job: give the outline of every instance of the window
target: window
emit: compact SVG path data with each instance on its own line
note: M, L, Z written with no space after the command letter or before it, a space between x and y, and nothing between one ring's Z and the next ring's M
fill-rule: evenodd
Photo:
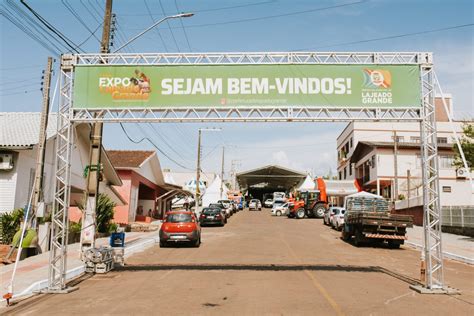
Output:
M192 221L192 217L191 214L181 213L176 213L174 214L169 214L166 219L166 222L171 223L183 223L190 222Z
M339 180L342 180L342 173L340 170L339 175Z
M344 179L348 178L347 177L347 167L345 167L344 170Z
M442 169L450 169L453 167L454 157L455 156L449 155L440 155L439 158L439 167Z
M353 146L353 137L351 137L350 140L350 148L354 147Z
M442 189L443 192L447 193L451 193L451 186L443 186Z
M447 137L437 137L437 143L440 144L447 144Z
M419 136L411 136L410 139L411 142L416 143L420 143L420 141L421 141Z
M352 176L353 171L353 167L351 163L349 166L349 175Z
M376 157L374 154L371 158L371 167L374 168L375 168L376 164Z

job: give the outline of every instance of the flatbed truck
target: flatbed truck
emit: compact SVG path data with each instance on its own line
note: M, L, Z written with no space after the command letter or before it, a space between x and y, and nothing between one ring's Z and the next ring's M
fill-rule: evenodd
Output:
M354 238L354 245L358 247L364 243L387 242L390 248L399 248L407 238L406 235L406 229L413 226L413 218L409 215L391 214L388 209L388 203L383 197L364 192L360 192L346 197L345 202L346 211L344 221L344 225L341 236L343 240L348 241Z

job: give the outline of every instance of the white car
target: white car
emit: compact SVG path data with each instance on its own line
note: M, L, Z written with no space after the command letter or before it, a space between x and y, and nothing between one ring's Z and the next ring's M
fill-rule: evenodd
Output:
M230 214L231 212L231 215L235 213L234 207L233 206L230 200L220 200L216 203L220 203L227 209L225 210L229 210Z
M268 208L272 208L273 206L273 199L267 199L266 201L265 199L264 206Z
M284 216L288 215L289 209L289 203L284 203L284 204L273 207L271 213L275 216L280 216L284 215Z
M334 213L331 218L331 226L337 230L341 230L344 224L344 219L345 209L341 207L334 207Z
M251 201L250 199L249 206L249 211L252 210L256 210L261 211L262 206L260 200L256 199L252 199Z

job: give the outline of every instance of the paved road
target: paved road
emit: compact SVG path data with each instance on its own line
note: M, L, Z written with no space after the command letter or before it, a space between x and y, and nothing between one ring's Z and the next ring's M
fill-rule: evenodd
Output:
M123 270L94 276L79 283L79 290L66 295L44 295L29 299L8 310L11 314L54 315L79 314L108 315L160 314L183 315L233 314L246 315L344 315L398 315L402 314L457 315L466 315L474 310L474 267L451 261L446 261L446 281L453 287L461 289L462 294L457 296L437 295L420 295L409 289L409 284L415 282L419 274L419 252L406 247L396 250L369 247L357 248L339 239L339 233L323 225L319 219L295 220L270 216L269 211L259 212L242 211L233 216L224 228L203 228L202 246L198 249L182 247L161 249L156 246L129 259L128 264Z

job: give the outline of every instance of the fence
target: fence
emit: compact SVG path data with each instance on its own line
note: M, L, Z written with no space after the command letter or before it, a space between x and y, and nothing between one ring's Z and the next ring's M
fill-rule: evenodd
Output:
M444 206L442 209L442 226L461 227L465 227L474 228L474 206Z

